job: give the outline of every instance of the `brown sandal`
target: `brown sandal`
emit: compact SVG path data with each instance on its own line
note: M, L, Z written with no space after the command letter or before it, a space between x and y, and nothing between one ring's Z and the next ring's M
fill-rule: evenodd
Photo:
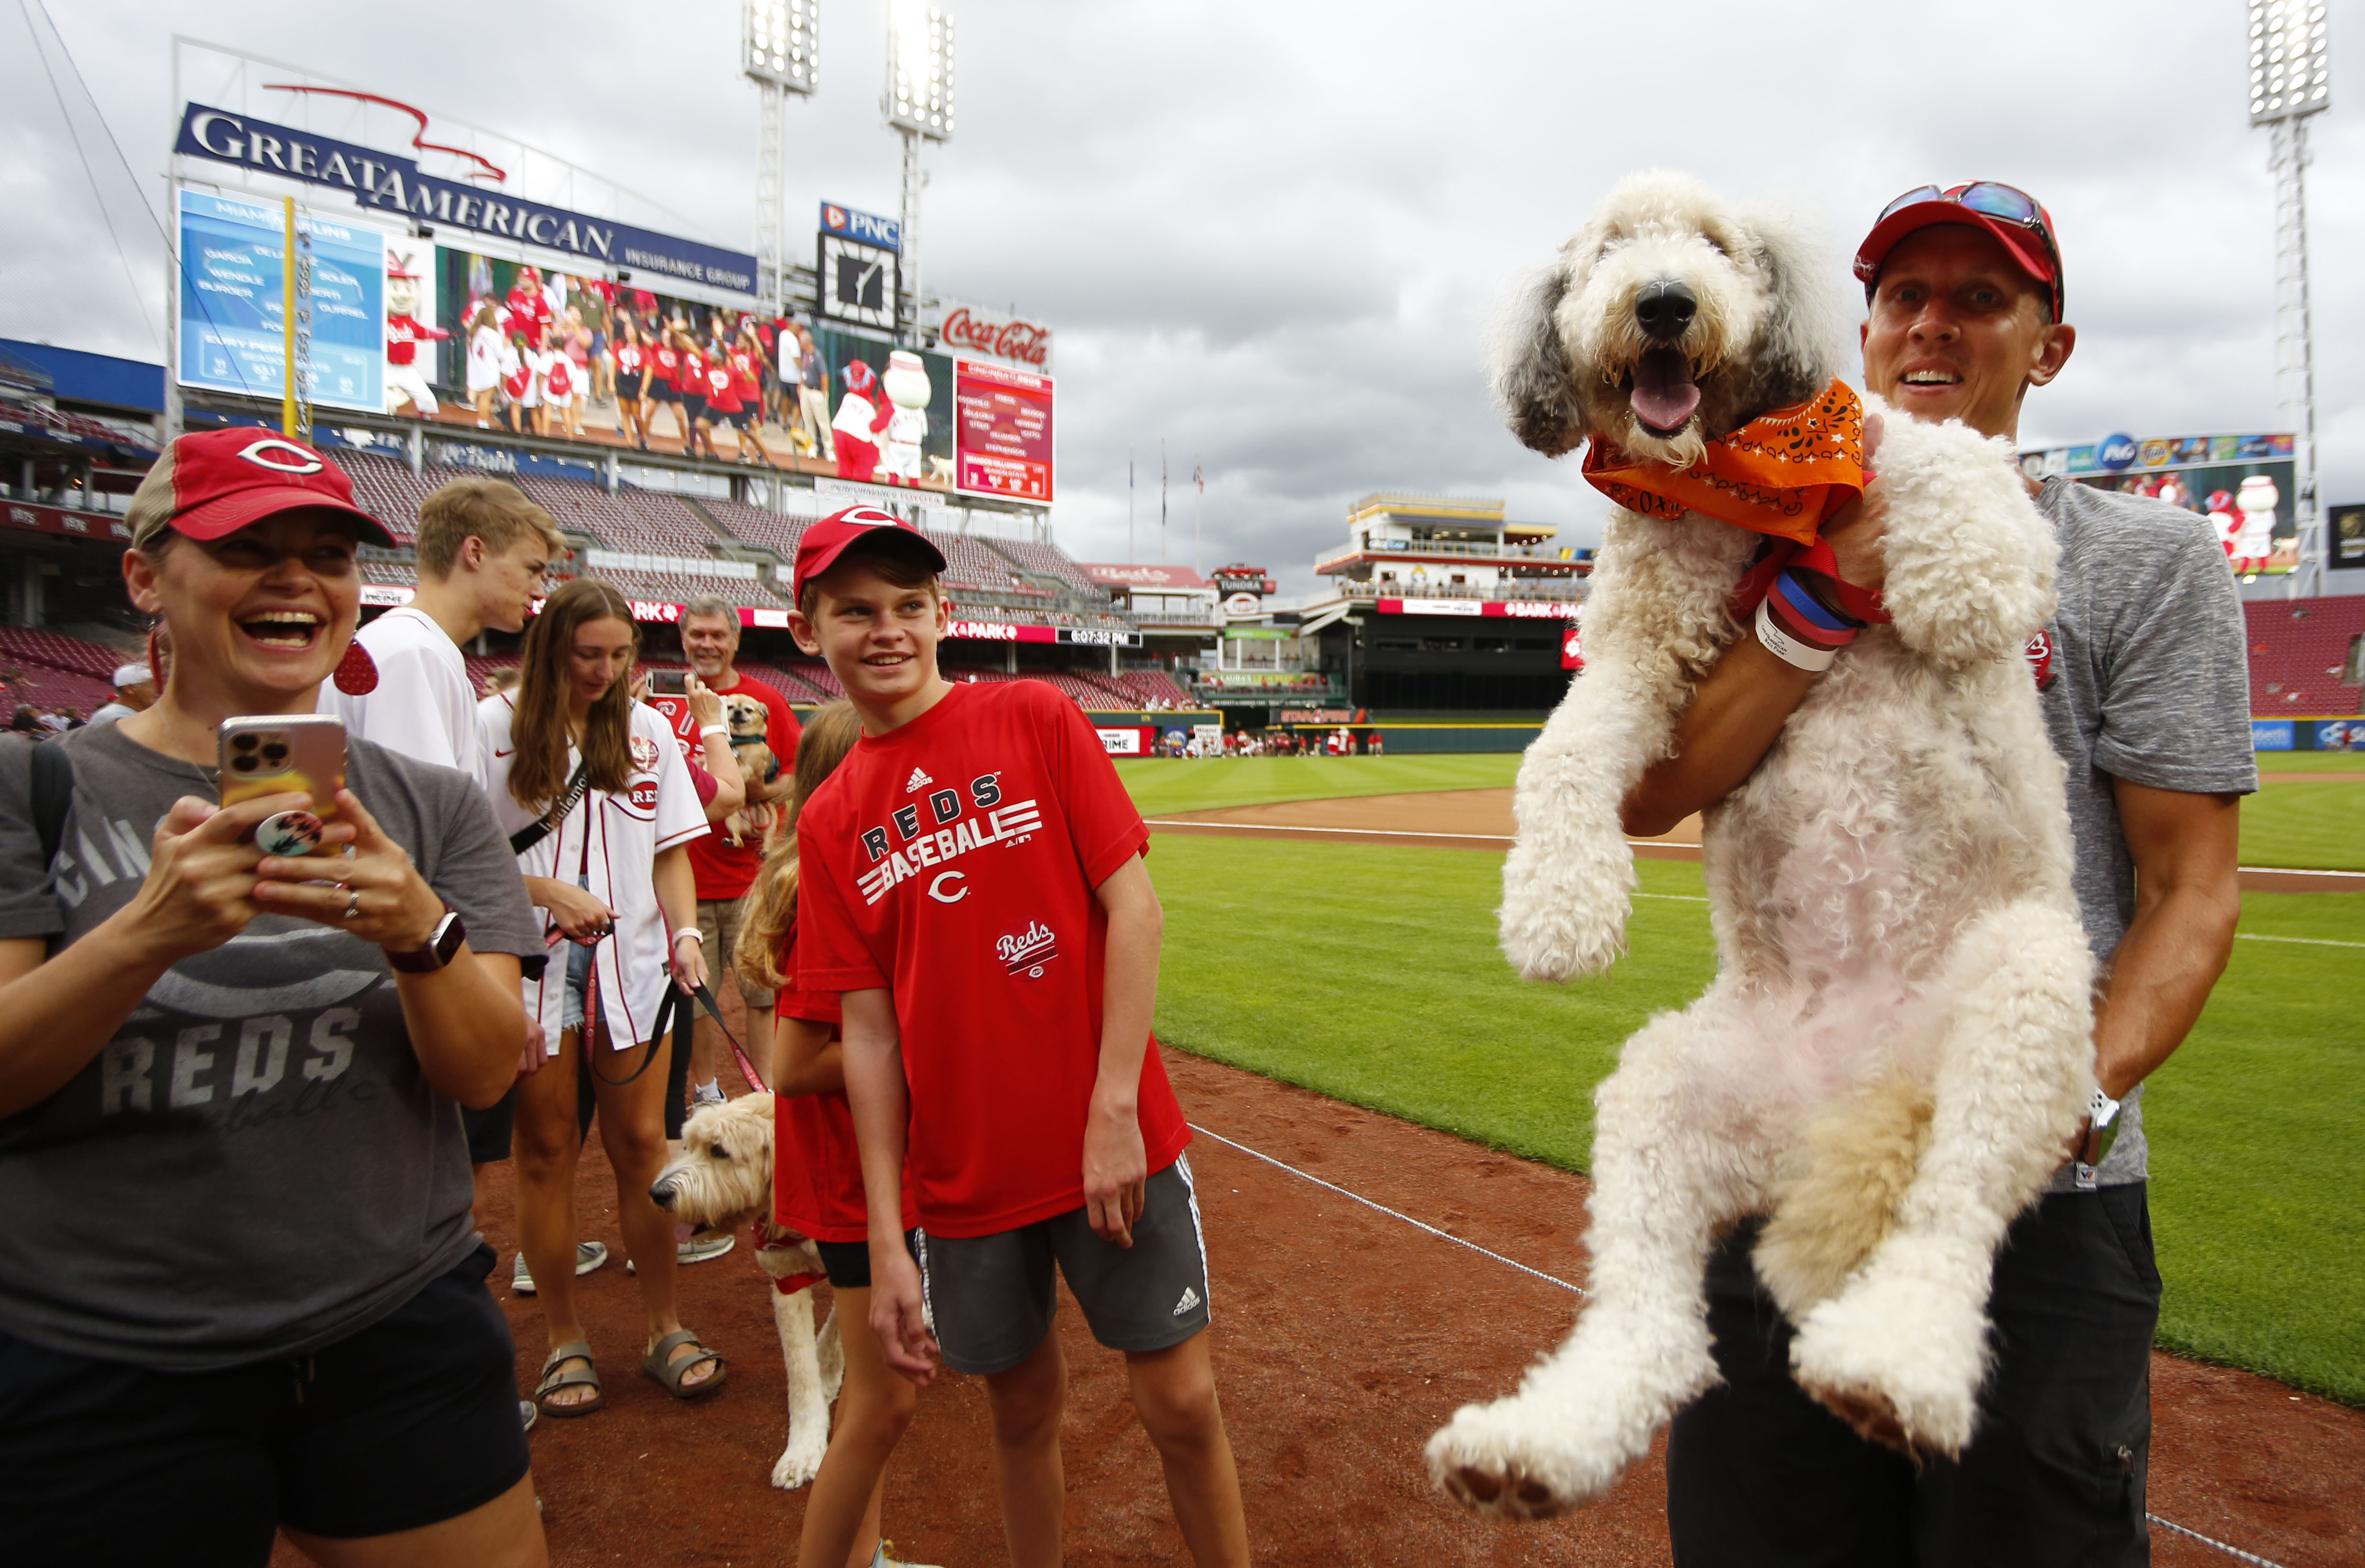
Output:
M651 1347L644 1357L644 1371L677 1399L694 1400L719 1391L727 1379L727 1368L721 1355L700 1343L692 1331L681 1328L661 1338ZM713 1374L705 1381L685 1388L682 1378L704 1361L713 1362ZM698 1353L672 1360L672 1352L687 1343Z
M535 1405L543 1413L555 1417L566 1418L588 1415L604 1407L604 1395L600 1379L591 1357L589 1342L579 1340L564 1344L552 1350L543 1365L543 1374L534 1394ZM560 1390L588 1385L594 1392L591 1399L556 1404L549 1397ZM564 1364L570 1361L582 1363L571 1369Z

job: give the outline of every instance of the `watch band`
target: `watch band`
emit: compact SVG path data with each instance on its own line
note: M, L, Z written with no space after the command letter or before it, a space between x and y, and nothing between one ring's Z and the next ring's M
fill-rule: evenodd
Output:
M424 944L417 949L400 952L386 949L386 956L391 968L398 973L420 974L436 972L449 964L465 940L465 929L459 914L447 904L444 913Z
M2086 1130L2077 1154L2077 1161L2089 1169L2097 1168L2106 1159L2121 1130L2122 1102L2113 1099L2098 1087L2093 1092L2089 1107Z

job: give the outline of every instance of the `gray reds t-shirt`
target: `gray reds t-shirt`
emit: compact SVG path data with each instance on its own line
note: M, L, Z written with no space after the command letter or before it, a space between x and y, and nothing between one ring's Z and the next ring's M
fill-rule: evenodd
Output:
M2075 888L2092 952L2107 964L2135 914L2135 867L2122 831L2113 780L2189 793L2247 794L2259 787L2250 736L2245 619L2223 549L2206 519L2158 500L2106 492L2057 476L2045 482L2037 503L2059 538L2058 610L2031 659L2051 661L2040 673L2042 711L2056 749L2066 764L2069 818L2075 842ZM2124 1101L2123 1131L2093 1179L2102 1186L2145 1181L2148 1173L2138 1089ZM2076 1191L2078 1170L2067 1166L2054 1177L2051 1191Z
M0 1124L0 1330L49 1348L163 1370L204 1370L309 1352L383 1318L471 1249L471 1172L457 1106L429 1085L411 1048L390 969L381 950L339 929L291 916L263 915L224 946L183 960L166 973L82 1071L49 1100ZM0 936L75 941L133 899L147 872L153 829L177 797L217 798L213 772L147 749L109 723L56 741L74 764L74 793L50 888L28 808L31 746L0 742ZM543 951L514 859L473 779L353 739L349 745L348 786L464 920L474 950L523 957Z

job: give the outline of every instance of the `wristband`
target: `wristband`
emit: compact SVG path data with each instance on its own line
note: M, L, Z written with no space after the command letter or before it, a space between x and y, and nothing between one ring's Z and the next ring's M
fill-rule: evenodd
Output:
M1759 642L1779 658L1799 669L1817 674L1829 668L1838 650L1855 641L1858 628L1820 603L1789 571L1778 574L1757 607L1754 626Z
M708 736L720 734L727 737L730 733L728 724L719 722L701 726L699 732L701 738Z
M677 944L681 940L686 938L699 943L702 949L703 940L702 933L697 926L686 926L676 930L672 933L672 941Z

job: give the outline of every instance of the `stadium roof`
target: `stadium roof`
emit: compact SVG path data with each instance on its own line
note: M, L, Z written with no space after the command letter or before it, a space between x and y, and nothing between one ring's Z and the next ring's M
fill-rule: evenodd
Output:
M46 374L51 384L47 390L62 401L153 415L163 409L163 365L22 341L0 339L0 353Z

